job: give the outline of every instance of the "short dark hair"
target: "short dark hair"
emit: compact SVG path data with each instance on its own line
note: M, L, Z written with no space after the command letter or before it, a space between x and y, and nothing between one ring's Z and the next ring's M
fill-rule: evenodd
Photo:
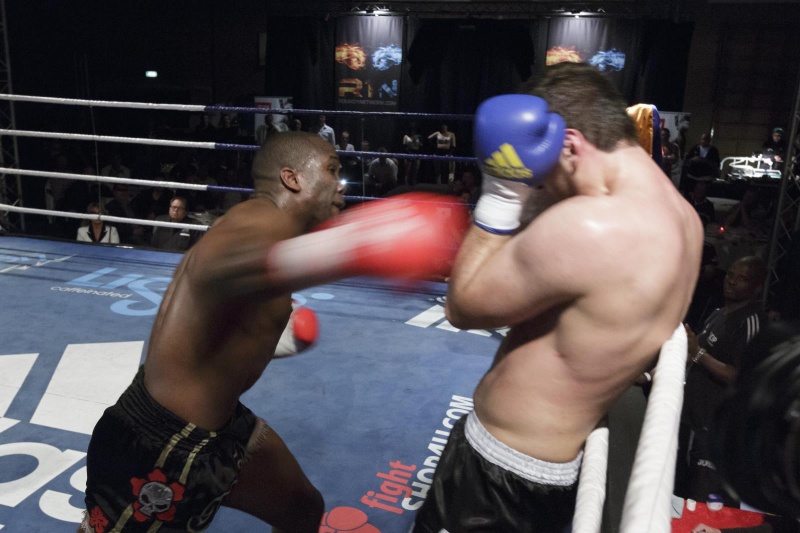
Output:
M570 63L566 62L547 67L543 78L537 82L529 82L524 86L525 92L543 98L548 104L549 110L560 115L565 121L567 127L580 131L585 139L602 151L612 151L621 140L638 145L638 138L635 124L626 111L626 104L620 93L600 71L586 63Z
M182 201L184 208L186 208L188 204L187 200L185 197L176 195L170 199L169 204L171 207L172 202L176 200Z
M319 147L319 145L312 144L321 138L317 135L299 131L288 131L280 134L268 136L253 158L252 167L252 172L255 188L261 190L279 182L280 169L287 166L297 170L303 170Z
M734 262L745 266L750 272L753 278L754 282L756 282L757 286L761 286L766 280L768 272L764 260L756 256L745 256L737 259Z

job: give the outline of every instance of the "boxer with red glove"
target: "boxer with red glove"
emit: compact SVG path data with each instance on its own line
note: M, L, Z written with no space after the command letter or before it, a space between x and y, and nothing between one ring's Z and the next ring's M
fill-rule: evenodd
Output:
M557 161L562 149L565 135L565 123L558 114L548 113L546 101L532 95L516 94L499 96L488 99L478 107L475 117L474 149L482 175L482 193L474 211L474 221L481 228L496 234L510 234L517 230L524 205L532 191L532 187L539 183Z
M339 159L333 147L318 136L300 131L268 136L253 158L252 171L255 192L250 199L231 208L183 257L162 300L152 331L143 367L115 405L106 410L94 430L87 454L86 515L82 529L144 530L156 523L164 531L206 530L220 505L236 508L272 525L274 530L301 533L318 533L325 505L322 497L278 434L240 402L240 396L256 383L272 358L287 327L301 347L315 340L314 313L307 309L292 310L291 292L325 281L365 274L396 277L425 276L440 272L456 253L455 221L464 219L463 207L437 196L413 195L381 200L338 216L344 205ZM163 512L144 505L131 490L131 479L141 483L158 478L163 486L181 490Z
M267 274L273 282L288 286L316 284L352 276L368 275L392 278L423 278L437 275L444 276L456 253L468 219L464 206L451 197L426 193L407 193L350 209L319 227L317 231L278 243L269 250L266 260Z

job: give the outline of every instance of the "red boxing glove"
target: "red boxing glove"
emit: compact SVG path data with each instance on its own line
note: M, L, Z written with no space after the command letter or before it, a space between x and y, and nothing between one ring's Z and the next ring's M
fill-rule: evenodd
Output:
M278 243L271 248L266 259L269 275L279 281L294 282L306 286L357 275L370 275L393 278L414 278L448 274L459 245L468 225L468 214L464 206L451 197L426 193L409 193L350 209L321 226L317 231Z
M312 310L306 307L297 307L292 313L285 329L276 347L274 356L278 357L282 357L295 354L303 351L315 343L318 337L319 328L316 313Z

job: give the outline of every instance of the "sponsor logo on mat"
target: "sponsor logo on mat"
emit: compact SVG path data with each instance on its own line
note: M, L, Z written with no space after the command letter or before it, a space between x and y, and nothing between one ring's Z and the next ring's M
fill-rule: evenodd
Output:
M435 304L405 322L405 324L421 328L427 328L434 327L441 330L453 332L460 332L461 330L451 325L446 319L444 304L447 297L442 296L435 299ZM466 330L466 332L486 337L497 335L505 337L509 329L508 327L489 330L479 329Z

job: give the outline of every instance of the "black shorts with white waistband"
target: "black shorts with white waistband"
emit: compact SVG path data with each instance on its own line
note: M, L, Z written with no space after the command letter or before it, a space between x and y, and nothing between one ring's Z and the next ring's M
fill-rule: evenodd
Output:
M569 530L575 505L577 481L582 455L568 463L548 463L520 453L498 441L486 431L472 411L455 423L438 464L425 502L417 514L414 533L438 533L443 530L452 533L471 532L558 533Z

